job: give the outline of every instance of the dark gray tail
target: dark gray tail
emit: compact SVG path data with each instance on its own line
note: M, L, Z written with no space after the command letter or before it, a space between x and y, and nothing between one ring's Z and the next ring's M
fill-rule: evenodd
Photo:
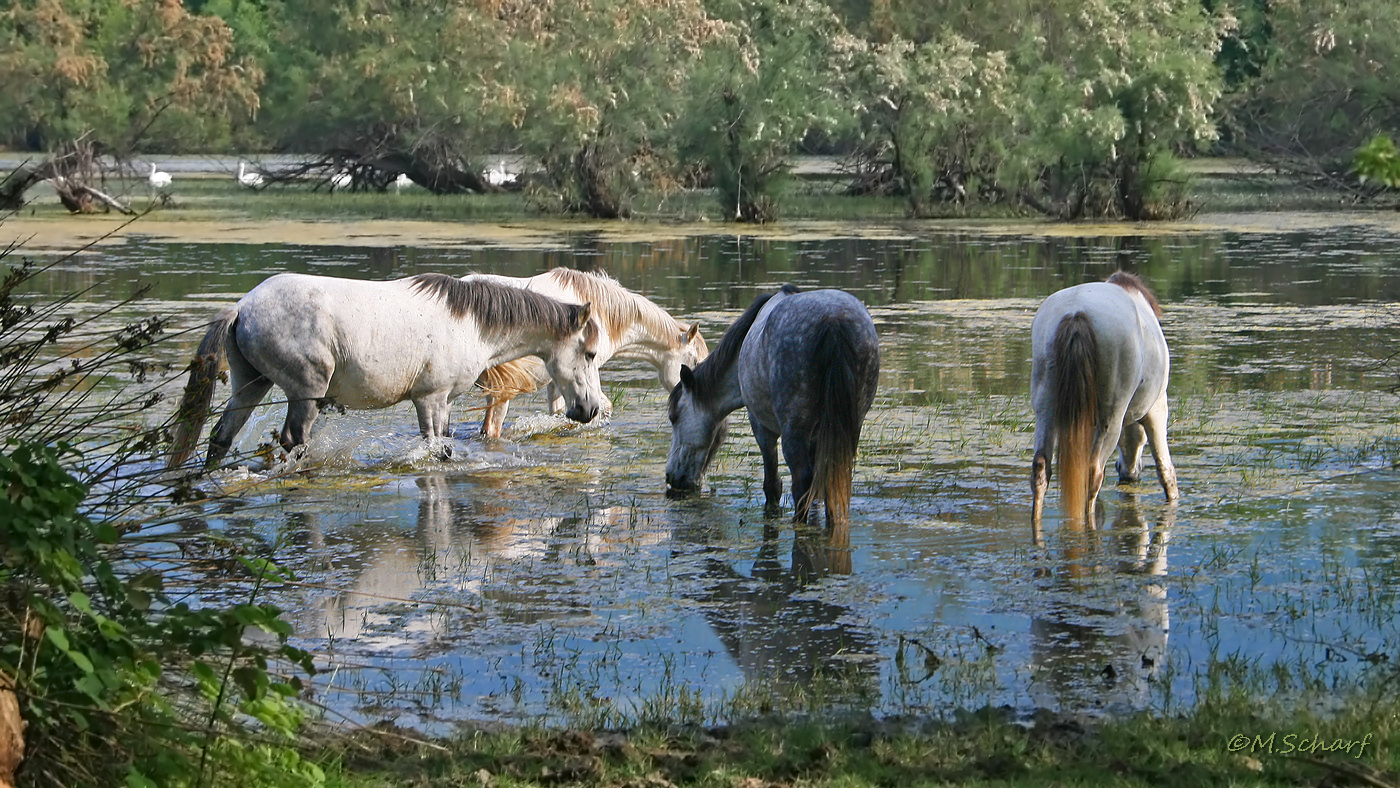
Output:
M215 384L224 362L226 350L225 344L238 314L237 305L222 310L212 322L188 368L190 375L171 426L171 447L166 465L167 469L180 467L189 459L207 418Z
M1064 316L1058 325L1053 343L1051 368L1055 370L1052 385L1054 406L1053 421L1056 436L1062 502L1067 517L1078 519L1086 516L1091 484L1094 480L1092 451L1099 409L1098 395L1097 342L1092 325L1084 312Z
M813 377L817 383L817 414L808 443L812 453L813 482L803 501L797 502L797 512L808 511L813 500L818 497L824 501L828 512L828 527L839 527L849 521L853 468L868 399L861 390L863 382L858 376L865 364L861 358L860 326L847 322L825 324L815 346Z

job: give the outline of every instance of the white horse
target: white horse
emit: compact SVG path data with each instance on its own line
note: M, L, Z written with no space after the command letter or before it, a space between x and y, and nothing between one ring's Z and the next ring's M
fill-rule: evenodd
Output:
M530 354L542 355L547 370L570 403L568 418L587 423L599 412L603 400L597 372L599 336L590 305L566 304L531 291L502 285L487 278L425 274L392 281L363 281L296 274L280 274L269 278L215 318L199 347L177 416L169 467L185 462L205 419L222 356L227 356L233 393L212 435L205 468L213 467L222 459L252 411L275 383L286 393L287 414L279 441L289 452L305 443L320 409L331 402L352 409L384 408L408 399L414 402L422 435L430 440L449 435L449 409L452 399L474 388L479 375L490 366Z
M1167 345L1159 323L1160 309L1150 291L1135 275L1119 271L1102 283L1090 283L1067 288L1050 295L1037 311L1032 326L1033 357L1031 398L1036 420L1032 482L1034 528L1038 531L1050 475L1049 462L1057 450L1062 499L1066 517L1093 524L1093 507L1104 479L1104 466L1116 445L1122 450L1116 466L1121 482L1139 480L1144 443L1151 447L1162 487L1169 501L1178 498L1176 475L1166 441L1168 410L1166 392L1170 363Z
M591 303L594 317L602 326L597 352L600 366L613 357L645 361L657 368L660 385L669 392L678 383L682 365L693 367L706 358L709 351L697 324L687 326L675 320L667 312L644 297L627 289L606 274L583 272L561 267L533 277L523 278L489 276L491 280L537 292L567 303ZM550 381L550 376L538 359L526 357L487 370L479 382L487 397L488 404L481 428L482 435L499 439L511 398L527 393ZM563 402L550 382L549 396L551 413L563 412ZM611 402L603 397L603 413L611 412Z

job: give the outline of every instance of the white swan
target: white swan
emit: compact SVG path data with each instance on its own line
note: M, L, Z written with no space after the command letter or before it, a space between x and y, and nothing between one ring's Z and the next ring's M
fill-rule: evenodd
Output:
M512 183L516 181L518 177L517 173L506 172L503 162L498 161L494 167L486 172L485 175L487 182L494 186L501 186L508 183Z
M151 186L156 189L162 189L170 186L173 179L170 173L156 170L156 165L151 163L151 172L147 179Z
M239 170L237 177L238 183L243 186L251 188L261 186L264 182L264 178L260 173L254 172L245 172L245 163L240 161Z

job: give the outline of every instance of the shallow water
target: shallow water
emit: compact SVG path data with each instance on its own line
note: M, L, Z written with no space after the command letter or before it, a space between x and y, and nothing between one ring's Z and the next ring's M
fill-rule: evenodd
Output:
M1097 712L1179 708L1229 686L1296 697L1361 680L1383 654L1395 658L1400 432L1392 352L1400 295L1394 231L1381 225L1215 218L1208 228L1161 234L1034 235L1006 227L942 230L928 224L768 238L678 233L621 239L595 232L488 233L419 247L358 243L349 225L343 245L187 243L136 235L60 263L40 284L49 293L88 288L93 308L153 279L155 307L190 327L276 271L386 279L426 271L530 275L556 265L605 270L684 320L700 319L711 344L756 293L781 283L845 288L869 303L882 338L882 385L861 444L849 547L763 519L758 455L740 413L699 498L667 500L661 479L670 435L654 373L640 364L616 363L602 377L617 410L609 423L577 427L541 414L541 396L517 399L505 441L486 444L475 436L473 402L459 402L453 461L429 460L418 446L411 407L323 417L311 453L327 467L274 481L232 472L210 484L228 493L185 524L257 535L308 585L278 590L301 643L322 655L321 699L353 717L393 716L410 723L501 718L609 723L662 714L712 720L774 708L829 706L931 715L984 704ZM1043 545L1030 540L1029 324L1039 299L1064 286L1101 278L1120 266L1138 271L1158 292L1173 358L1171 440L1183 501L1167 507L1148 467L1142 484L1105 489L1099 530L1084 532L1060 524L1053 487ZM281 420L269 406L246 427L239 448L250 453ZM197 338L183 334L162 351L180 364Z

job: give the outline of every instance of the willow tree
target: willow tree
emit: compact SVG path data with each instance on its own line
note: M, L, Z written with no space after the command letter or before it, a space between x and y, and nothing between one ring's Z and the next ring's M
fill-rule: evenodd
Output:
M138 149L182 150L218 148L226 144L234 128L252 118L258 109L263 73L257 62L237 51L231 29L219 17L192 14L177 0L13 0L0 11L0 126L0 144L35 150L51 150L85 135L103 141L108 149L123 152Z
M628 216L645 171L665 166L665 141L684 98L694 63L724 30L724 25L710 18L699 0L656 0L642 4L631 0L599 0L588 3L561 1L531 4L538 13L515 29L513 98L521 109L516 124L523 151L542 163L552 189L553 205L599 218Z
M1335 178L1347 175L1355 151L1378 133L1395 134L1400 127L1400 85L1393 76L1400 65L1400 6L1383 0L1325 0L1318 2L1277 0L1266 4L1243 26L1239 37L1257 41L1251 72L1241 79L1239 88L1228 97L1227 120L1232 142L1249 154L1311 174Z
M962 202L998 190L996 177L1015 132L1016 110L1020 103L1005 51L984 51L972 41L950 32L919 46L896 35L890 42L872 46L858 57L854 94L860 97L861 136L865 153L876 165L888 167L913 216L929 215L934 199Z
M727 24L723 35L714 39L690 79L683 120L678 129L679 148L683 155L699 162L712 175L724 213L738 222L768 222L778 217L779 195L793 153L808 134L846 127L851 123L852 109L845 85L858 45L828 6L815 0L730 0L712 3L712 10Z

